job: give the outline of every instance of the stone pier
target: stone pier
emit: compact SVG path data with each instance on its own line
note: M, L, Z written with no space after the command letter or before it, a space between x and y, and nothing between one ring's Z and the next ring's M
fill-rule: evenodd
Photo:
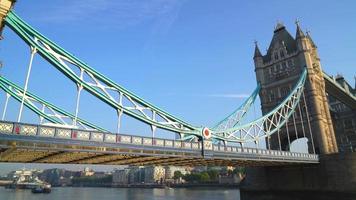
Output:
M317 192L331 192L354 193L356 198L356 153L347 153L343 154L338 154L320 155L320 164L303 165L295 166L269 167L247 168L247 176L241 186L241 189L247 191L272 191L289 192L294 191Z

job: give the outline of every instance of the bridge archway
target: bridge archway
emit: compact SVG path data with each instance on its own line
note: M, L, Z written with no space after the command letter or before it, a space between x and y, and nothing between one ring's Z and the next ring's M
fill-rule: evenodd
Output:
M309 139L305 137L301 138L299 138L293 141L289 147L290 151L293 152L308 153L309 151L308 143Z
M302 152L314 153L312 141L310 135L309 131L304 133L301 131L297 131L297 134L290 126L289 130L289 134L287 133L285 128L281 130L279 135L278 137L278 133L274 134L270 139L270 147L268 145L268 141L267 144L267 148L271 148L271 149L276 150L289 151L300 152L300 150L296 151L294 148L295 144L299 147L303 147L303 151ZM315 152L318 152L318 147L315 147ZM314 140L315 142L315 137Z

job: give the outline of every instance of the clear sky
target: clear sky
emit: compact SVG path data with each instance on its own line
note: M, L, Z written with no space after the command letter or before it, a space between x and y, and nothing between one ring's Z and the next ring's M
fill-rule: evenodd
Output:
M116 82L163 109L195 125L210 126L236 108L254 89L256 85L253 61L254 40L258 40L260 48L264 54L272 37L274 27L277 21L282 21L291 34L295 35L295 20L299 19L304 30L308 29L318 47L323 69L330 74L342 73L353 86L356 72L356 23L356 2L352 0L337 1L329 0L305 0L293 1L273 0L269 1L203 0L81 0L74 1L64 0L45 0L27 1L19 0L15 7L16 13L42 33ZM47 100L74 113L75 101L75 85L47 63L41 57L36 57L29 85L29 90ZM5 39L0 42L0 58L3 62L2 75L23 86L29 57L29 48L13 32L6 28L3 35ZM114 111L88 94L83 94L79 115L110 130L115 130L117 118ZM124 132L144 134L143 128L129 120L123 128ZM13 100L7 120L15 120L19 106ZM27 111L23 120L36 123L36 118Z

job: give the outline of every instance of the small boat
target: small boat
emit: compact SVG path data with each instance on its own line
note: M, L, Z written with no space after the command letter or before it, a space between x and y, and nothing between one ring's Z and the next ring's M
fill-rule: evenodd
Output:
M51 191L51 185L47 184L42 184L44 185L39 185L34 188L32 188L31 192L34 193L50 193Z

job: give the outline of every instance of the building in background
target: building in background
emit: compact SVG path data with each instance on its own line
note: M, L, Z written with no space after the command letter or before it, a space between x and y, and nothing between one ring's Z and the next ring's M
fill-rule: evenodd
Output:
M129 176L128 183L131 184L140 184L145 182L145 170L144 166L132 166L130 167L129 168Z
M192 168L190 167L171 166L165 166L165 182L168 183L172 183L176 181L181 182L182 182L181 177L180 180L174 180L174 174L177 170L178 171L183 175L189 174L191 172Z
M39 176L40 179L45 181L49 183L53 186L68 186L72 185L72 179L75 178L81 177L82 173L83 172L77 171L71 171L63 169L54 168L52 169L47 169L42 172Z
M130 169L126 168L126 169L115 170L112 175L113 175L113 185L125 185L129 184Z
M160 184L164 183L165 179L165 168L162 166L147 166L149 167L145 167L145 175L144 182L147 183L155 183Z
M82 176L93 176L95 173L96 172L88 167L85 167L83 171L82 172Z

